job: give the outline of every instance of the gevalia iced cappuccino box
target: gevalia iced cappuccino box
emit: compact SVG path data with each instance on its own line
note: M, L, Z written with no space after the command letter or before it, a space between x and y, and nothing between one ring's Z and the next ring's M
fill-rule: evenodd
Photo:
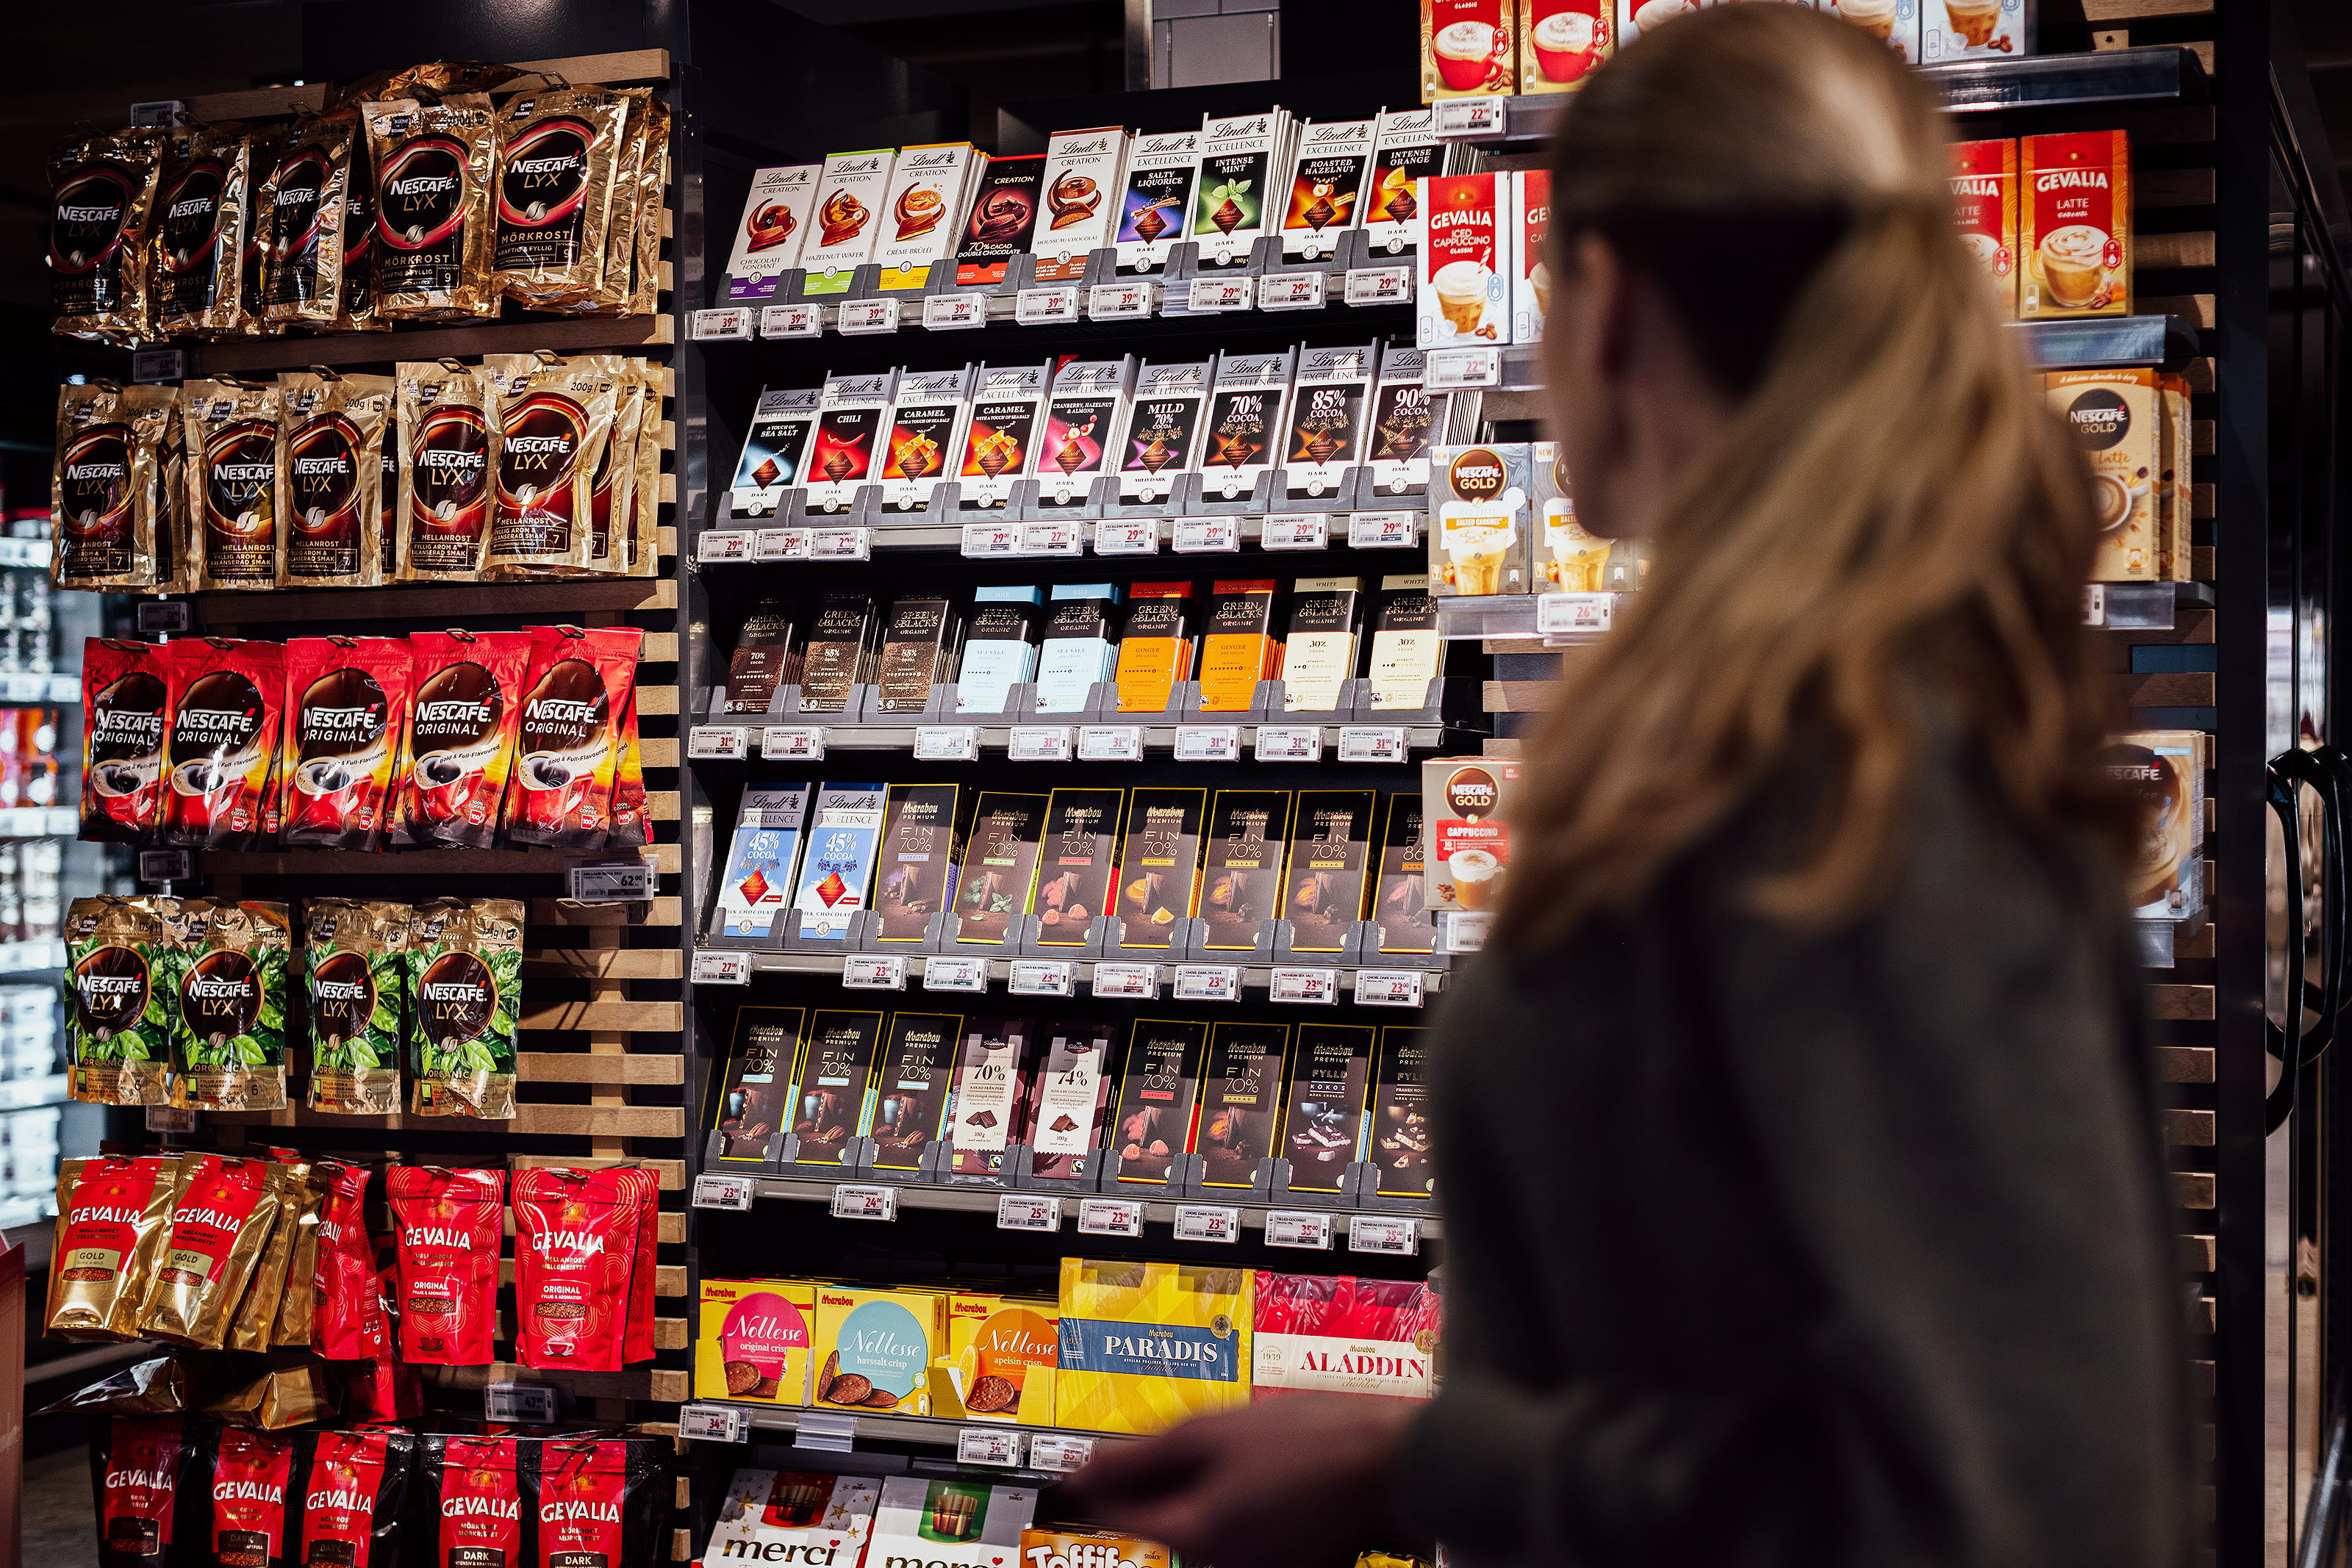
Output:
M1508 173L1451 174L1422 182L1420 202L1426 214L1417 297L1418 346L1424 349L1504 344L1511 341L1510 286L1517 246L1509 218Z

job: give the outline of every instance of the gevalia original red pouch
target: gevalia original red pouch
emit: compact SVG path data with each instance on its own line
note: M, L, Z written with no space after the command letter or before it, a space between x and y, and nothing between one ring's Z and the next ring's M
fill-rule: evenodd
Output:
M500 810L512 769L533 634L528 632L416 632L409 637L415 695L398 767L389 841L403 847L433 842L487 848L495 841Z
M87 841L151 842L158 828L163 786L163 755L170 694L170 660L164 646L111 639L88 639L84 644L82 692L84 716L80 837Z
M394 382L387 376L338 374L326 371L283 373L279 379L286 431L285 585L291 587L356 587L382 583L383 447L397 440L393 427Z
M227 850L249 845L269 817L285 685L282 644L200 636L170 643L170 716L164 755L165 780L160 837L168 845Z
M401 1542L401 1519L415 1439L412 1433L380 1430L320 1432L311 1446L300 1490L301 1512L299 1549L292 1561L308 1568L387 1568L397 1562Z
M201 1539L209 1521L210 1505L202 1444L180 1414L140 1416L115 1416L95 1424L89 1446L100 1568L163 1568L190 1560L189 1543Z
M493 471L498 449L497 402L487 371L450 361L402 362L396 372L398 468L398 565L403 580L477 580L481 573L488 538Z
M412 666L408 640L386 637L309 637L287 643L287 737L281 845L371 851L382 843L401 738L407 719Z
M529 1447L521 1468L528 1509L536 1527L530 1568L619 1568L655 1561L656 1534L667 1513L667 1499L659 1496L667 1474L654 1440L581 1438L547 1438Z
M519 759L504 811L507 832L515 841L592 851L605 845L614 787L621 762L620 725L633 705L635 671L643 633L634 628L536 627L518 738Z
M482 1437L426 1434L419 1438L415 1486L418 1502L412 1511L421 1529L435 1530L427 1562L431 1568L522 1568L524 1539L519 1451L523 1445L511 1437Z
M389 1325L382 1299L373 1244L365 1225L365 1197L371 1172L364 1167L322 1161L320 1168L328 1176L319 1219L310 1333L310 1348L326 1359L343 1361L371 1359L385 1354L389 1341Z
M415 1371L387 1354L343 1369L341 1387L343 1420L352 1423L405 1421L420 1418L424 1410L423 1385Z
M636 693L633 685L621 728L619 762L614 782L605 848L641 847L652 841L640 741Z
M398 1354L413 1364L476 1365L492 1362L505 1188L502 1170L457 1170L435 1166L393 1166L386 1184L399 1258Z
M635 1363L652 1359L655 1353L654 1333L655 1289L658 1236L658 1176L650 1169L636 1168L630 1172L635 1178L635 1201L638 1211L636 1253L632 1274L627 1333L624 1353L624 1362Z
M143 1337L197 1349L220 1350L224 1345L234 1312L261 1260L278 1217L282 1169L265 1161L192 1155L183 1158L172 1211L141 1310L138 1331Z
M44 1325L49 1336L76 1341L122 1342L131 1339L141 1292L163 1232L179 1165L177 1157L111 1155L61 1161L58 1186L58 1212Z
M288 1568L291 1560L286 1549L298 1519L289 1514L298 1440L285 1434L229 1427L220 1432L213 1455L211 1481L212 1521L205 1538L211 1555L202 1560L217 1568Z
M638 1212L632 1173L623 1169L583 1170L536 1166L514 1173L512 1204L516 1233L516 1355L525 1367L616 1371L622 1368L636 1245Z

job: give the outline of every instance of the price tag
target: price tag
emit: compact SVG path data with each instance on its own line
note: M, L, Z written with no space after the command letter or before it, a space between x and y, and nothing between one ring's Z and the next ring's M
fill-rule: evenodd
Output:
M1463 955L1479 952L1485 946L1493 917L1492 913L1452 912L1444 915L1445 950L1449 955Z
M737 530L709 530L700 535L697 542L697 559L704 564L751 559L753 537L750 532Z
M1361 969L1355 973L1353 1000L1358 1005L1419 1009L1424 1005L1425 977L1421 971L1406 969Z
M907 959L902 956L848 956L845 959L841 983L845 988L864 988L901 990L905 988Z
M771 528L759 530L754 539L753 559L761 562L809 558L811 551L811 530L804 528Z
M956 1459L960 1465L1018 1468L1021 1460L1021 1439L1024 1435L1016 1429L981 1427L960 1428L958 1436Z
M1098 998L1156 999L1159 989L1159 967L1150 963L1099 962L1093 967L1090 994Z
M1339 761L1349 763L1402 763L1407 759L1407 731L1402 727L1343 727L1339 737L1338 752Z
M1178 519L1173 529L1172 549L1176 553L1213 553L1239 552L1241 542L1240 519L1235 517Z
M1160 546L1160 526L1157 518L1104 519L1095 525L1095 550L1099 555L1139 555L1158 553Z
M640 858L625 861L575 863L567 868L569 899L575 904L604 904L646 902L655 897L656 876L656 868Z
M679 1437L690 1440L735 1443L748 1440L751 1427L748 1413L734 1407L716 1405L687 1404L680 1407L678 1416Z
M844 302L837 308L836 330L845 335L864 335L897 332L899 325L900 301L897 297L886 297Z
M1266 550L1302 550L1326 549L1328 543L1328 521L1327 517L1318 514L1271 514L1262 518L1260 542Z
M941 956L927 958L924 970L923 988L928 991L985 992L988 982L988 964L984 957L967 956Z
M1140 1200L1111 1198L1081 1198L1077 1228L1080 1235L1097 1236L1140 1237L1145 1205Z
M769 340L818 337L821 333L823 319L822 306L815 302L800 302L765 307L760 311L759 330L761 338Z
M1000 1197L997 1217L998 1228L1050 1232L1059 1231L1061 1220L1060 1197L1049 1195L1026 1193L1005 1193Z
M551 1385L509 1381L490 1382L485 1388L485 1419L496 1423L551 1427L557 1419L558 1404L557 1390Z
M1139 761L1143 755L1143 728L1139 726L1087 726L1077 728L1076 754L1079 759L1092 761Z
M920 325L935 331L984 327L988 322L987 296L978 293L937 294L925 299Z
M1071 760L1073 756L1073 729L1067 727L1015 726L1009 731L1008 761L1045 762Z
M1336 1005L1339 989L1337 969L1277 966L1272 970L1269 984L1269 1000L1274 1002L1311 1005Z
M748 985L751 969L749 952L704 950L694 954L690 974L691 983L698 985Z
M1396 1256L1413 1256L1418 1251L1418 1221L1412 1217L1363 1215L1360 1214L1350 1218L1349 1228L1349 1249L1352 1252L1374 1253Z
M1269 1210L1265 1218L1265 1241L1267 1246L1310 1249L1331 1250L1334 1239L1333 1216L1328 1212L1302 1210Z
M929 726L917 727L914 734L913 755L916 760L933 761L975 760L978 755L978 727L970 726L946 727Z
M1171 999L1184 1001L1232 1002L1238 999L1240 992L1240 971L1237 967L1185 965L1175 967Z
M2094 582L2084 586L2084 625L2102 628L2105 623L2105 585Z
M1377 511L1352 513L1349 520L1349 549L1410 549L1419 546L1423 514L1415 511Z
M139 382L152 383L181 381L186 376L186 351L179 349L155 349L134 351L131 357L131 379ZM169 120L158 123L170 124Z
M1248 310L1253 301L1254 279L1246 276L1229 277L1196 277L1191 281L1188 298L1188 309L1196 313L1218 313Z
M1262 726L1256 730L1254 757L1259 761L1319 761L1322 749L1322 729L1315 727L1291 727Z
M147 1132L159 1134L193 1134L197 1129L199 1113L190 1108L151 1105L145 1108L144 1126Z
M818 528L811 531L811 559L821 560L849 560L865 561L870 559L873 529L869 528Z
M1076 319L1079 312L1079 287L1074 284L1061 287L1030 288L1018 291L1015 300L1014 319L1018 324L1027 326L1067 323Z
M1327 274L1319 270L1266 275L1260 279L1256 289L1258 308L1266 311L1291 310L1323 308L1327 302Z
M184 849L142 850L138 852L137 880L142 883L168 883L190 880L194 876L192 852Z
M820 726L778 726L763 727L761 733L760 750L764 759L782 761L821 761L825 758L826 730Z
M1436 133L1442 137L1471 137L1500 134L1505 130L1507 99L1498 96L1444 99L1436 104Z
M133 607L136 630L144 636L188 634L193 625L191 605L184 600L142 601ZM11 561L5 564L18 564Z
M1081 1468L1091 1457L1096 1439L1040 1431L1031 1440L1028 1468L1034 1470L1055 1473L1072 1471Z
M1238 1243L1242 1229L1238 1207L1223 1206L1186 1204L1176 1206L1172 1233L1176 1240L1217 1243Z
M1147 279L1096 285L1089 289L1087 304L1087 316L1096 321L1149 319L1156 300L1156 286Z
M1174 758L1180 761L1224 762L1236 760L1240 754L1240 727L1233 725L1213 726L1179 726L1175 732Z
M1011 963L1008 988L1013 995L1034 996L1071 997L1075 988L1075 964L1067 961L1016 959Z
M1605 592L1543 593L1537 600L1537 631L1546 638L1604 632L1611 627L1615 595Z
M741 759L749 756L749 729L739 727L696 726L690 730L688 755L692 759Z
M1425 359L1425 386L1431 392L1496 387L1501 383L1502 350L1497 346L1429 350Z
M961 528L961 554L968 558L1011 556L1019 553L1022 542L1022 529L1019 525L1008 523L966 523Z
M831 1208L832 1215L836 1218L895 1221L899 1190L896 1186L863 1184L838 1184L834 1189Z
M754 320L752 313L748 308L736 307L701 309L693 313L690 336L695 341L733 340L749 340L753 337Z
M750 1177L709 1173L697 1176L691 1199L693 1207L744 1212L752 1209L755 1196L755 1184Z
M1413 269L1408 267L1351 268L1346 275L1343 289L1343 302L1349 306L1368 306L1406 303L1413 298Z
M1085 543L1085 527L1081 522L1043 522L1026 524L1021 530L1021 552L1029 555L1082 555Z

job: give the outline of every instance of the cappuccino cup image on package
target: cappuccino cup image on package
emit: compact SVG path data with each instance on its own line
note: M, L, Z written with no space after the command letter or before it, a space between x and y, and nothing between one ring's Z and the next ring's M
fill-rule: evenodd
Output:
M514 1115L515 1042L521 998L520 969L524 907L518 899L426 900L413 910L406 959L412 1083L412 1113L505 1121Z
M193 1155L183 1157L172 1209L140 1310L138 1331L142 1337L194 1349L223 1349L234 1312L260 1261L278 1216L282 1168L261 1160Z
M524 685L517 742L518 758L503 811L506 832L514 841L583 851L605 847L613 824L615 785L624 763L626 722L634 711L635 674L643 633L633 628L535 627L530 664Z
M593 480L612 434L620 385L611 356L584 356L571 361L521 355L497 355L486 361L497 399L499 424L487 568L494 576L543 569L588 570L593 563Z
M279 381L286 428L285 584L300 587L372 586L384 580L382 536L383 445L393 435L393 380L387 377L288 372Z
M445 632L416 632L409 636L415 691L396 774L390 841L403 847L433 841L487 848L496 838L501 807L512 768L532 639L530 632L476 632L455 630Z
M285 685L282 644L202 636L170 643L170 717L166 731L161 841L191 848L226 849L247 846L264 830L274 831L274 783Z
M221 380L185 382L182 397L188 482L193 584L199 591L265 591L279 585L286 546L280 500L289 491L278 388Z
M497 407L486 371L452 361L400 363L396 372L398 494L394 505L400 572L404 580L477 580L480 575L488 541L492 467L496 458Z
M82 787L79 835L84 841L136 843L152 841L157 830L163 787L163 758L169 699L169 667L166 649L151 643L91 638L84 643Z
M288 904L264 902L194 904L192 900L179 965L176 1017L173 1048L175 1103L215 1111L278 1110L287 1105L285 1047L290 932Z
M404 1042L403 1010L410 913L405 904L335 898L313 898L303 901L305 954L312 1051L306 1103L312 1110L341 1114L393 1114L400 1110L400 1058Z
M74 1341L126 1342L131 1339L137 1311L172 1205L179 1165L177 1157L108 1155L61 1162L57 1187L58 1215L43 1329L49 1336Z
M288 695L279 840L284 846L372 850L382 842L410 699L411 653L404 638L296 638L287 644Z
M67 1002L70 1048L69 1092L76 1101L97 1104L158 1105L170 1103L169 1081L176 967L180 960L172 934L150 901L103 896L74 900L62 927L67 951Z
M397 1263L398 1353L401 1361L418 1365L478 1365L492 1362L506 1183L502 1170L395 1166L387 1172L387 1196L394 1228Z
M179 394L172 388L95 382L59 389L51 502L56 536L51 577L59 587L98 590L152 588L158 583L170 546L171 504L164 489L163 457L170 427L179 420Z

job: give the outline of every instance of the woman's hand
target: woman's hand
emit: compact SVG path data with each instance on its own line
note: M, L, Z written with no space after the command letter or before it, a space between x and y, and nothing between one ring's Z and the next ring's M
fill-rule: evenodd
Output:
M1398 1447L1415 1409L1409 1405L1331 1395L1297 1395L1200 1417L1159 1436L1138 1442L1098 1445L1096 1458L1064 1482L1060 1497L1072 1512L1170 1546L1183 1556L1227 1568L1345 1568L1363 1548L1402 1546L1386 1508Z

